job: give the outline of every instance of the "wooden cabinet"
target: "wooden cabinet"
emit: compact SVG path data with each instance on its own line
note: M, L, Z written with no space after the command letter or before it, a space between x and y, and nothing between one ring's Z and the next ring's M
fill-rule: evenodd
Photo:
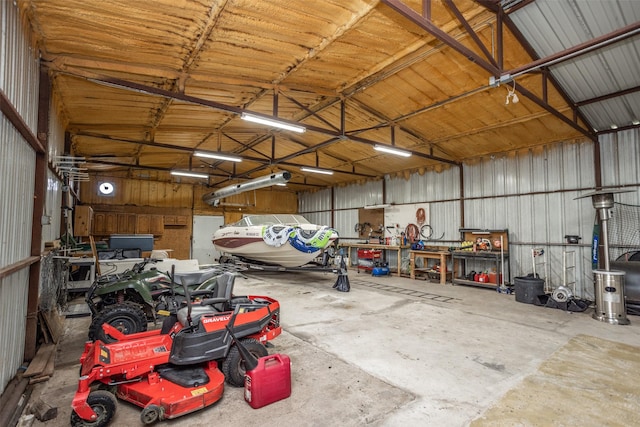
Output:
M167 226L186 226L188 221L188 217L184 215L165 215L164 218L164 225Z
M155 236L159 236L163 234L164 230L164 215L156 215L138 214L136 220L136 234L152 234Z
M151 215L147 215L139 214L136 219L136 233L139 234L150 234L151 226Z
M107 236L113 234L117 234L118 228L117 213L100 212L96 212L94 215L94 219L93 234L97 236Z
M123 213L119 213L117 216L117 234L136 234L136 214Z
M89 206L79 205L74 208L74 235L80 237L87 237L91 235L93 227L93 209Z
M164 216L162 215L151 215L151 225L150 234L161 236L164 232Z

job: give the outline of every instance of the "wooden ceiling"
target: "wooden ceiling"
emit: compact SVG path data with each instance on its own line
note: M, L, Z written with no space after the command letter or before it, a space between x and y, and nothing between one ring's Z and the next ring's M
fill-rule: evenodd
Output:
M210 174L208 185L217 187L283 170L293 173L288 187L298 191L413 171L454 166L480 157L593 136L567 100L543 71L521 75L514 84L520 102L505 102L514 82L490 86L489 79L537 60L521 41L495 1L330 0L314 2L303 0L17 0L35 36L44 63L50 70L56 107L62 115L74 155L86 157L90 171L113 175L170 181L170 169L191 169ZM250 123L239 118L243 111L273 116L307 126L307 132L300 134ZM245 159L240 163L208 161L192 156L195 149L237 154ZM376 142L413 151L409 158L386 155L373 149ZM317 175L300 171L303 165L335 170L334 175Z

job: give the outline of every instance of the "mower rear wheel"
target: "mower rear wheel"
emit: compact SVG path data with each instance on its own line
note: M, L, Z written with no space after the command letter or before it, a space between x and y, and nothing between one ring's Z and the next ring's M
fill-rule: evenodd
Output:
M164 412L163 408L157 405L151 405L148 406L143 409L140 416L142 423L146 425L151 424L163 419Z
M108 425L115 414L117 406L117 401L115 396L110 392L102 390L91 392L87 398L87 403L92 409L96 413L97 417L94 421L88 421L81 418L79 416L75 411L72 410L70 422L72 427L102 427Z
M104 332L102 326L105 322L109 324L125 334L130 334L147 331L147 319L143 310L137 305L129 303L124 304L116 305L106 308L95 317L92 322L89 329L89 338L92 340L99 340L105 343L111 343L117 340Z
M244 379L246 370L244 361L241 356L237 345L233 345L230 350L222 365L222 371L228 383L233 386L238 387L244 386ZM240 340L243 346L256 358L260 358L268 355L268 351L265 346L255 339L251 338L247 338Z

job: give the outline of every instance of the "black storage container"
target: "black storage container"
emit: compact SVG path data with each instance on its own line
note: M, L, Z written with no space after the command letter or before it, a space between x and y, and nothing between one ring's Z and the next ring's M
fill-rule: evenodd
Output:
M545 294L544 289L544 280L542 279L531 276L524 277L516 277L514 281L515 289L515 300L522 303L534 304L538 297Z

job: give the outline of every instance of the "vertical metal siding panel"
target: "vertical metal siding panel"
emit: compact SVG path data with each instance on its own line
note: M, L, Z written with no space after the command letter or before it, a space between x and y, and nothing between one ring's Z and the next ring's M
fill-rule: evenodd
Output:
M299 193L298 196L299 212L304 215L305 213L319 211L330 210L331 206L331 189L326 189L318 192L309 192Z
M452 202L430 203L429 208L430 220L430 224L432 228L432 239L436 239L446 241L456 241L460 239L459 230L461 221L460 220L460 215L459 204L456 200ZM438 244L438 241L433 241L432 244Z
M410 187L407 186L405 181L401 178L395 177L386 177L386 201L389 203L398 204L402 204L407 203L410 198L411 191Z
M43 225L42 236L43 242L55 240L60 236L60 227L65 220L62 214L62 201L66 194L62 192L63 183L49 170L47 172L47 185L45 199L45 215L50 216L50 225ZM50 127L48 137L48 155L49 159L53 159L57 156L64 154L64 130L56 113L54 108L50 108L49 123Z
M2 80L0 80L0 86L30 129L36 134L37 116L38 86L39 73L38 68L38 61L30 46L30 35L22 25L17 6L12 2L3 2L4 29L7 29L3 44L4 53L2 67Z
M335 188L334 193L336 198L335 203L336 209L361 208L367 205L380 204L383 202L382 193L382 181L372 181L361 184L356 184Z
M4 391L5 387L15 374L18 367L22 365L24 350L24 338L26 334L26 326L25 322L27 302L27 288L24 283L28 283L28 269L24 269L0 280L0 309L2 313L0 324L0 358L3 362L0 367L0 395Z
M42 234L42 242L52 241L60 237L60 226L63 220L61 207L62 205L62 184L52 172L48 170L47 173L47 184L45 198L44 214L50 218L49 224L43 225Z
M3 202L0 206L0 268L4 267L24 259L30 255L32 225L35 160L35 152L2 114L0 118L0 192ZM0 87L30 129L36 134L38 95L38 62L30 48L28 33L22 26L17 7L14 2L0 2L0 48L3 52L0 56ZM21 364L23 358L29 269L23 269L3 279L0 284L0 358L3 362L0 367L0 395Z
M0 267L6 266L28 257L30 252L31 230L31 223L33 204L32 196L34 187L35 153L27 143L23 141L18 133L6 119L2 116L3 139L0 143L2 154L0 158L0 192L3 196L3 202L0 206L0 223L2 228L0 238Z
M603 185L608 186L617 186L621 185L632 186L628 188L629 192L618 194L614 197L616 202L636 205L640 205L640 189L638 186L640 183L640 129L632 129L612 134L603 135L600 139L601 147L602 164L607 166L603 172Z
M353 239L358 238L358 234L355 231L355 224L358 223L358 209L351 209L349 210L339 210L334 213L335 224L334 228L338 231L341 239L346 238L351 238Z

